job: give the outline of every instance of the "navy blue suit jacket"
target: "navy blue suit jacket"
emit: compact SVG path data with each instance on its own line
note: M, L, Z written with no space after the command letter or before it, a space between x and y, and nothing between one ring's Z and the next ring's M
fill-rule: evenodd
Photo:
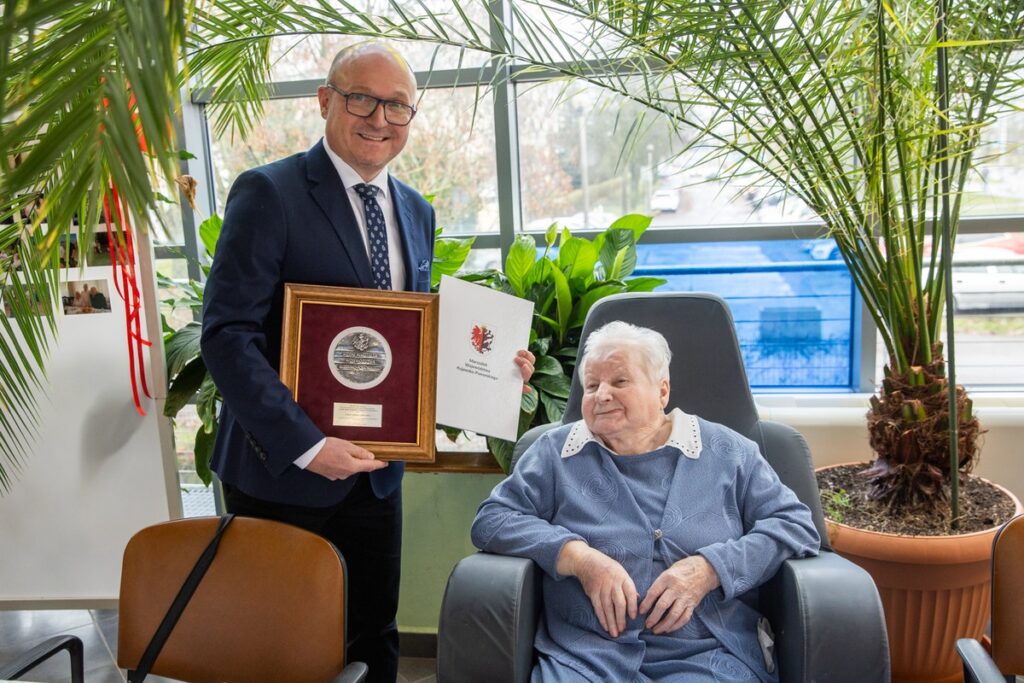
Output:
M293 461L325 436L296 403L278 377L284 288L286 282L371 288L370 262L348 197L321 141L308 151L247 171L236 179L227 201L223 227L205 290L201 345L204 361L225 399L211 465L223 481L253 497L274 502L323 508L341 501L352 487L354 477L335 482L294 466ZM392 178L388 184L400 227L408 291L429 291L435 222L433 208L416 191ZM375 495L383 497L400 486L404 465L393 461L388 467L370 474Z

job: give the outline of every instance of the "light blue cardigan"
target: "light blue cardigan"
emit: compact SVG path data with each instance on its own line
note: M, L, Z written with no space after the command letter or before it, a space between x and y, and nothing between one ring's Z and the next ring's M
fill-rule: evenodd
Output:
M674 427L667 446L679 454L660 527L655 529L641 509L608 452L581 421L548 431L526 452L511 476L499 484L481 505L471 530L473 543L484 551L531 558L544 570L544 617L534 645L546 660L544 670L563 669L556 679L623 682L650 680L639 671L671 671L672 660L685 659L695 638L712 635L720 649L749 667L737 679L748 678L751 672L762 681L777 681L777 675L768 671L756 637L756 588L774 575L785 558L815 555L820 544L809 511L779 479L752 441L723 426L673 410ZM643 617L631 621L615 643L599 625L590 602L577 579L557 576L556 560L565 542L580 539L621 563L633 579L641 599L662 570L680 559L700 553L712 564L722 583L699 604L692 623L675 632L658 636L644 629Z

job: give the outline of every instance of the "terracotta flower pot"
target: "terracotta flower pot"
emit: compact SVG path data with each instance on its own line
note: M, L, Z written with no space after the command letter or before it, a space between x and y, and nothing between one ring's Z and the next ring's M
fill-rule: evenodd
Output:
M980 532L951 536L906 536L868 531L826 520L830 542L835 551L868 571L876 583L884 609L890 647L892 679L895 683L951 683L962 680L962 666L955 652L955 641L962 637L981 638L989 618L991 599L991 556L993 539L998 527ZM997 486L1014 500L1018 513L1022 511L1021 501L1007 490Z

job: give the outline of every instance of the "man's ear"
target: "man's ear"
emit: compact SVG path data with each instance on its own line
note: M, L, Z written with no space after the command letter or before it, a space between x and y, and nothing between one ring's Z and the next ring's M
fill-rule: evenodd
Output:
M330 97L331 93L330 89L325 86L319 86L317 90L317 95L321 116L325 120L327 117Z

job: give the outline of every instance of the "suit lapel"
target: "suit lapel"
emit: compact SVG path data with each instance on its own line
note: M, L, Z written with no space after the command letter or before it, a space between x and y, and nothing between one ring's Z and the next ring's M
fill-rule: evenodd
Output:
M406 289L410 291L426 291L429 287L429 283L425 288L420 282L421 276L419 255L425 253L425 245L419 244L418 235L413 228L416 224L412 209L412 204L405 196L405 189L389 176L389 186L399 225L406 276Z
M310 182L310 194L330 222L343 247L352 269L362 287L372 287L372 281L369 262L363 239L358 229L353 210L336 170L323 147L324 143L322 139L306 154L307 166L307 176Z

